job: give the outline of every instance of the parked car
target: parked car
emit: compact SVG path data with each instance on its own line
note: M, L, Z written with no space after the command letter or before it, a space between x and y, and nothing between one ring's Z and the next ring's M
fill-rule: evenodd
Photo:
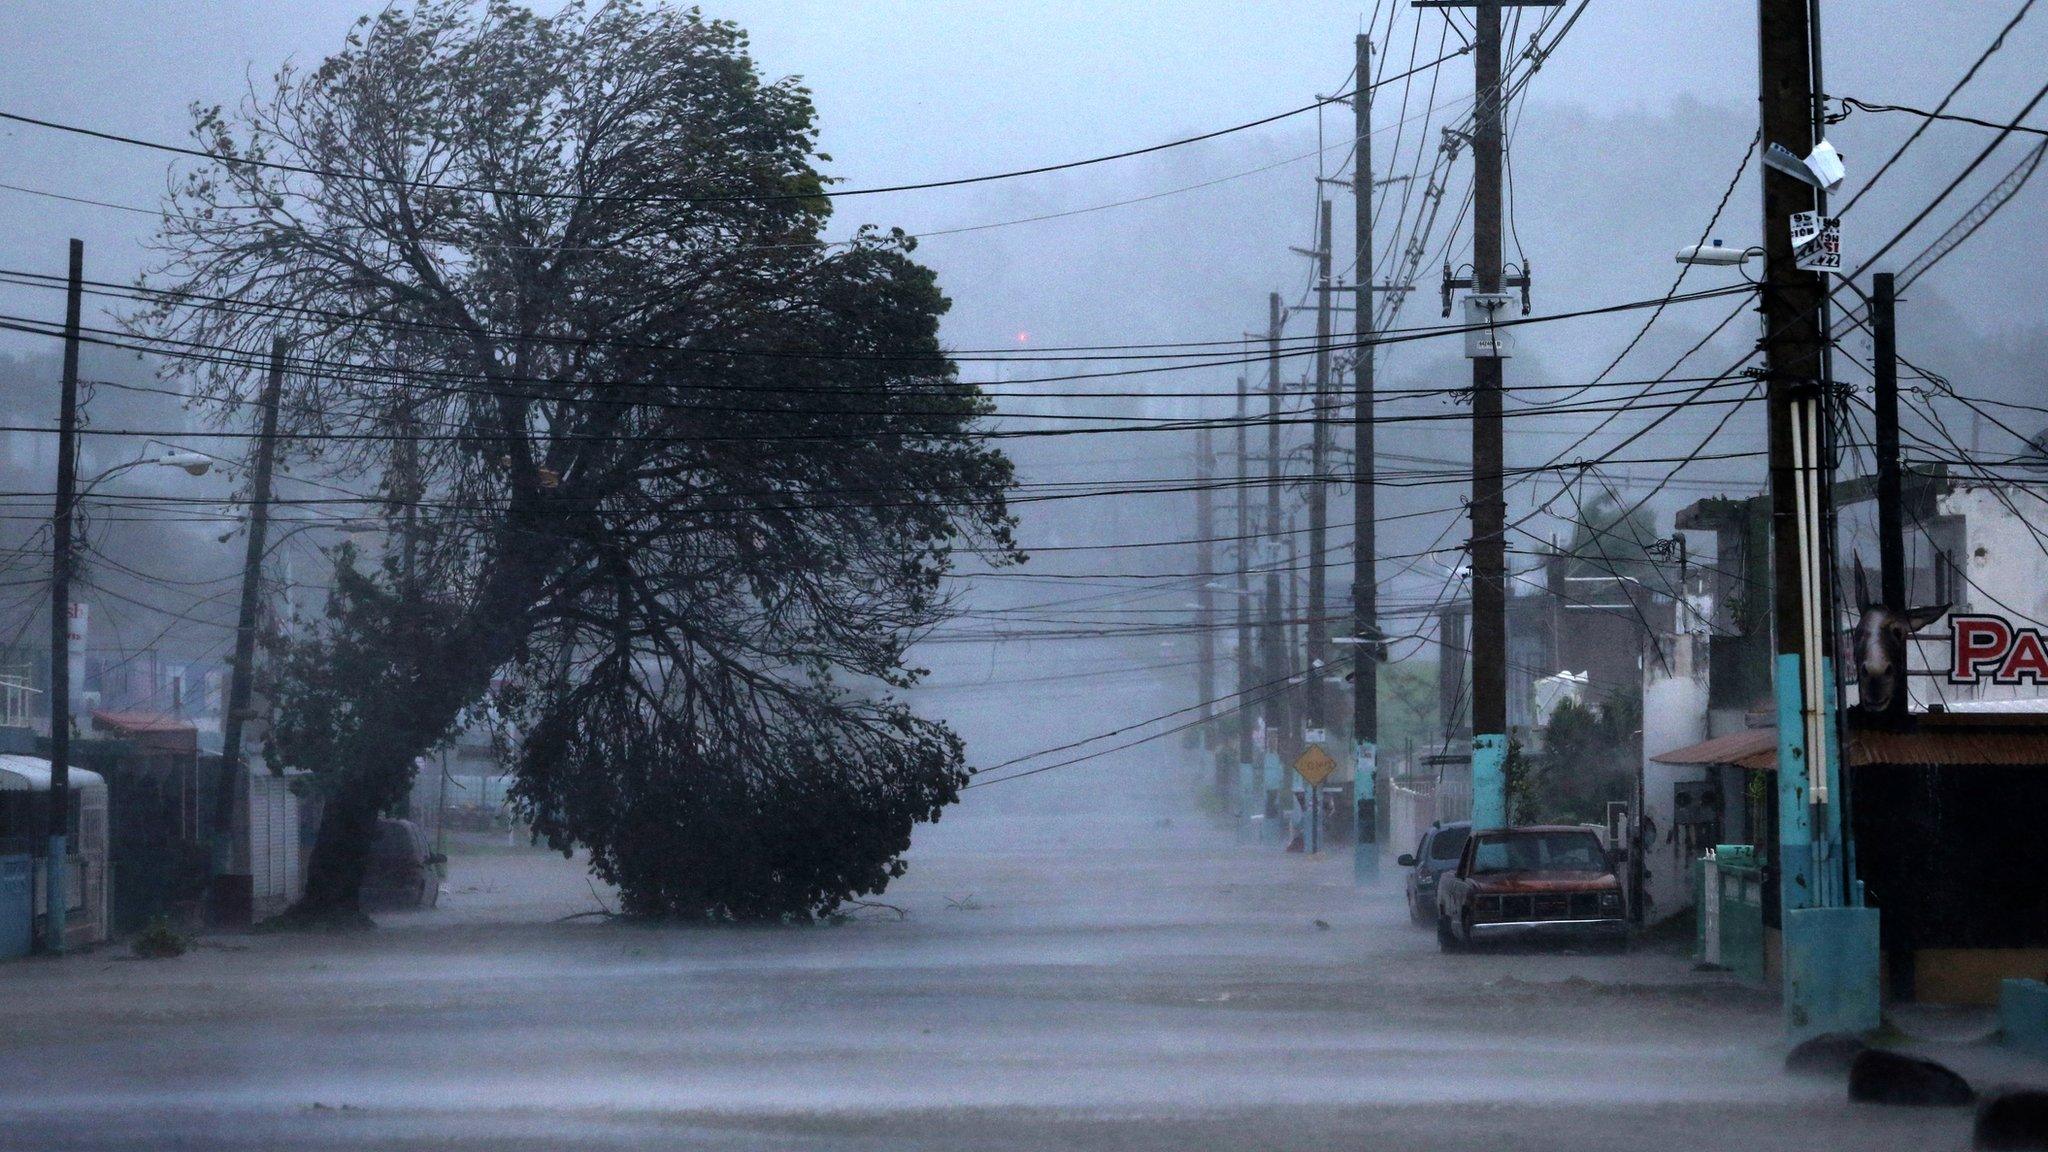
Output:
M1436 890L1440 875L1455 867L1470 833L1470 821L1438 822L1424 832L1414 853L1401 855L1397 860L1398 865L1411 869L1406 881L1406 896L1412 920L1420 926L1433 923L1436 905Z
M426 837L418 825L409 820L385 818L379 820L360 895L362 906L374 912L431 908L437 904L440 887L440 876L437 868L446 858L430 851Z
M1596 832L1582 826L1530 826L1476 831L1469 836L1455 869L1443 875L1438 882L1436 927L1439 944L1445 952L1457 951L1486 940L1552 938L1595 940L1620 948L1627 946L1625 903L1615 861Z

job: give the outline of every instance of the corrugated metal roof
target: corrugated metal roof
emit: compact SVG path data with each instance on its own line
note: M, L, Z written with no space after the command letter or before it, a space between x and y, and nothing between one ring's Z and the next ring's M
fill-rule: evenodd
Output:
M51 765L45 758L14 754L0 754L0 791L48 791L50 787ZM68 774L71 789L92 788L104 788L104 782L100 774L73 766Z
M1736 765L1758 769L1775 767L1776 747L1776 729L1771 727L1746 729L1651 757L1655 762L1678 765ZM1751 763L1759 757L1763 758L1762 763Z
M127 711L95 710L90 714L94 726L133 732L164 732L179 733L196 732L196 725L187 720L155 714Z
M2038 766L2048 770L2048 715L2001 713L1945 714L1919 715L1909 732L1851 727L1845 759L1853 766L1896 764L1939 765ZM1650 757L1658 763L1731 765L1751 770L1775 770L1777 763L1777 730L1773 727L1745 730Z

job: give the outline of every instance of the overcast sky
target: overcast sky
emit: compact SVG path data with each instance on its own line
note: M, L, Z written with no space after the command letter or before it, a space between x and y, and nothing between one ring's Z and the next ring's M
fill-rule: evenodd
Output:
M737 0L705 7L748 28L765 74L803 76L816 94L830 171L851 188L975 175L1134 148L1282 112L1343 86L1370 3L906 3ZM919 250L957 304L945 332L957 348L997 345L1229 339L1263 324L1267 291L1299 299L1308 268L1288 247L1309 244L1319 125L1312 114L1196 146L1049 176L841 202L832 235L867 222L931 233L1141 200L1049 220L928 237ZM1699 235L1755 128L1754 4L1748 0L1595 0L1528 90L1515 139L1516 236L1536 272L1538 313L1662 295L1675 272L1669 253ZM205 2L10 0L0 32L0 109L151 139L183 142L190 102L230 102L288 58L310 65L335 48L364 5L350 0L219 0ZM1927 281L1901 313L1908 339L1990 392L2038 387L2042 337L2044 184L2034 186ZM1834 0L1824 4L1828 90L1875 102L1933 106L2017 7L2017 0ZM89 275L124 280L142 268L149 215L0 190L0 267L61 273L66 236L87 240ZM0 182L149 210L164 188L165 156L9 124L0 128ZM1941 124L1850 220L1845 245L1852 264L1912 215L1990 138L1983 129ZM1187 475L1187 443L1133 435L1082 445L1020 447L1027 481ZM1028 513L1024 544L1191 535L1185 502L1113 500ZM1530 329L1510 369L1510 380L1577 380L1605 365L1639 323L1627 317ZM2038 85L2048 53L2048 15L2033 17L1958 102L1956 111L2004 121ZM1456 532L1456 493L1437 487L1388 492L1383 549L1413 552ZM1852 191L1919 122L1910 116L1861 113L1830 132L1848 158ZM1726 305L1675 308L1617 376L1652 374L1714 325ZM1027 646L933 654L941 679L1105 658ZM1442 343L1404 348L1389 359L1390 386L1441 385L1467 369ZM1042 555L1039 571L1187 570L1191 554ZM1141 699L1114 693L1060 717L1071 726L1184 703L1184 685L1150 685ZM1915 252L2014 164L2026 141L1988 162L1902 251ZM1007 725L982 716L966 723L980 759L1044 742L1044 724ZM1375 110L1381 171L1403 171L1418 139L1396 126L1398 94L1387 90ZM1725 480L1733 490L1760 485L1760 468L1708 468L1659 499L1660 516ZM1733 245L1756 242L1755 167L1714 229ZM1572 426L1521 422L1509 438L1510 461L1548 456ZM1404 429L1403 450L1461 458L1462 423ZM58 296L0 287L0 311L56 319ZM1720 413L1676 419L1647 455L1689 448ZM1445 68L1436 102L1455 116L1472 89L1469 59ZM1748 348L1754 328L1739 323L1707 348L1712 372ZM1349 112L1335 107L1323 125L1324 168L1341 163ZM1427 566L1399 577L1388 597L1427 598L1444 577ZM1405 324L1435 322L1434 271L1426 267ZM1022 583L976 589L980 606L1043 595L1047 586ZM1228 389L1234 370L1214 370L1161 385ZM47 341L0 335L0 352L48 354ZM1760 441L1760 416L1731 424L1725 443ZM1391 43L1405 57L1415 15L1402 6ZM1734 282L1726 270L1703 270L1691 287ZM41 411L47 398L23 389L13 406ZM1144 603L1172 608L1191 595L1185 587ZM1519 515L1538 495L1524 488L1510 506Z
M1010 3L736 0L705 7L748 28L767 74L802 74L816 91L833 170L851 186L957 176L1051 162L1147 144L1284 110L1339 87L1350 65L1351 38L1374 8L1362 3ZM146 137L182 141L190 101L228 101L287 57L310 63L337 47L350 21L367 9L359 0L93 0L11 0L0 34L0 108ZM1685 101L1750 108L1755 85L1753 4L1743 0L1595 1L1532 89L1531 99L1606 114L1658 115ZM1829 88L1891 103L1933 102L2015 6L2002 0L1838 0L1825 5ZM149 208L162 188L164 159L146 152L11 125L0 131L0 181ZM147 217L0 191L0 254L7 266L60 270L65 235L85 237L94 270L126 272L137 265ZM1003 207L1124 192L1158 166L1136 161L1071 177L849 202L843 218L931 230L999 218ZM1967 111L2006 112L2048 57L2048 17L2023 28L1963 102ZM1653 156L1587 154L1577 160L1593 180L1605 166L1723 166L1710 141L1672 140ZM1002 232L932 241L926 256L941 268L1009 238ZM1256 140L1202 150L1221 172ZM1304 119L1260 135L1290 139L1311 128ZM1874 139L1897 139L1912 123L1894 117ZM1272 279L1294 271L1284 252L1274 252ZM1017 325L1029 325L1032 306L1019 301ZM963 342L1001 333L954 333ZM1044 236L1046 225L1013 231Z

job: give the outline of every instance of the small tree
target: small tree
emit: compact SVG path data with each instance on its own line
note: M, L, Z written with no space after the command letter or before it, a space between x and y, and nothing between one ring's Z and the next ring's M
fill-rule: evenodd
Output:
M1600 705L1583 705L1567 697L1551 714L1544 746L1535 769L1534 804L1547 818L1571 821L1599 822L1605 820L1605 805L1610 801L1626 801L1632 793L1634 776L1640 761L1640 705L1625 697Z

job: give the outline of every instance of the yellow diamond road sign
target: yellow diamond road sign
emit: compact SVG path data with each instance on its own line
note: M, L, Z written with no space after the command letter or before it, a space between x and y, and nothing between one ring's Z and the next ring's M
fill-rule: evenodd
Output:
M1294 761L1294 769L1312 786L1320 786L1337 767L1337 763L1321 745L1312 744Z

